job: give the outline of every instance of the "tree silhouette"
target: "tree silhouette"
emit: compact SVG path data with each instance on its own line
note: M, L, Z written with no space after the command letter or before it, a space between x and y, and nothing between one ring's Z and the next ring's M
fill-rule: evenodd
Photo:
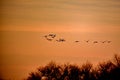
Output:
M86 80L92 79L91 78L92 75L91 74L92 70L91 72L92 68L92 64L90 63L85 63L87 64L83 64L81 68L81 79Z
M69 65L69 76L70 80L79 80L79 74L80 70L78 66L76 65Z
M116 80L120 80L120 55L115 54L114 57L113 62L114 60L113 64L114 62L114 67L111 71L111 73L112 79Z
M99 63L98 70L98 80L110 80L111 78L111 71L114 67L114 64L110 61L106 61L108 62L104 62L100 64Z
M110 60L105 62L99 63L99 65L94 68L93 68L91 63L87 63L80 66L82 67L79 66L70 64L58 65L54 62L53 61L48 64L47 65L42 67L42 66L38 68L36 72L31 72L27 78L26 80L120 80L120 56L116 54L115 53L113 60Z
M36 72L36 73L31 72L29 75L30 76L26 79L29 80L40 80L42 76L41 74L40 76L40 74Z

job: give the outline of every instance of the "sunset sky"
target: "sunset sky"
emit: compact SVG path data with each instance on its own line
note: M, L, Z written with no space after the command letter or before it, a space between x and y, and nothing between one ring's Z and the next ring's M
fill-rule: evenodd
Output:
M107 60L112 58L115 53L120 54L120 1L118 0L1 0L0 3L0 77L7 79L20 80L26 78L31 71L35 71L39 66L44 65L51 61L54 61L61 64L69 62L70 63L74 63L79 65L86 62L87 61L89 61L94 64ZM55 34L57 35L53 41L48 41L43 37L51 33ZM55 40L60 38L63 38L67 41L63 42L56 42ZM101 41L106 41L108 40L113 41L110 43L101 43ZM94 41L98 41L97 45L93 43ZM77 40L81 41L77 43L74 42ZM87 40L89 40L89 43L86 43Z

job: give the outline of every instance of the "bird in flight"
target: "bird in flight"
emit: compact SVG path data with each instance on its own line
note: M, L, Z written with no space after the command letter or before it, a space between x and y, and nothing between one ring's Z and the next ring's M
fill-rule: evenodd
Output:
M98 43L98 41L94 41L93 43Z
M109 43L111 43L111 41L106 41Z
M52 41L54 39L45 38L49 41Z
M62 38L61 38L55 41L59 42L65 42L66 40Z
M55 38L56 36L56 34L49 34L48 36L52 37L50 38Z
M107 41L102 41L100 42L105 43Z
M88 40L85 42L88 43L90 41Z
M76 40L75 42L77 43L80 42Z

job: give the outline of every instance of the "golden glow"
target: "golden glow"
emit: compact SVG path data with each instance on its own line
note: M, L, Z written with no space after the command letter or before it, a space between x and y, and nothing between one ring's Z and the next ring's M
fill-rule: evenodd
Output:
M2 77L8 79L20 80L28 75L28 73L36 69L38 66L46 64L52 60L57 62L60 63L65 63L67 62L80 64L86 62L87 60L94 64L96 64L100 61L106 60L112 57L114 53L116 53L120 54L120 37L119 39L120 31L120 7L119 9L120 2L117 0L103 0L86 0L82 1L78 0L3 0L0 4L1 7L0 18L0 70ZM51 42L46 40L43 36L50 33L54 33L58 36L52 41ZM93 41L98 41L100 42L105 40L108 40L113 41L109 44L104 44L100 43L96 44L93 44ZM60 38L64 38L67 42L59 43L55 41L55 40ZM79 43L75 43L76 39L77 40L81 41ZM88 44L84 41L89 40L90 40L89 44Z

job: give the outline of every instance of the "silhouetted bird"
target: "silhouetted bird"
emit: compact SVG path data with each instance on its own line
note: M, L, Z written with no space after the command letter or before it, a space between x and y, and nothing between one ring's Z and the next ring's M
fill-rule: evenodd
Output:
M88 43L89 41L90 40L85 41Z
M60 38L61 39L55 41L59 42L63 42L67 40Z
M111 41L106 41L109 43L111 43Z
M94 41L93 43L98 43L98 41Z
M80 41L75 41L76 43Z
M53 36L55 34L50 34L47 36Z
M100 42L105 43L107 41L102 41Z
M47 35L43 36L46 38L47 38Z
M50 38L55 38L56 36L56 34L51 34L47 35L52 37Z
M46 38L48 41L52 41L52 39Z

